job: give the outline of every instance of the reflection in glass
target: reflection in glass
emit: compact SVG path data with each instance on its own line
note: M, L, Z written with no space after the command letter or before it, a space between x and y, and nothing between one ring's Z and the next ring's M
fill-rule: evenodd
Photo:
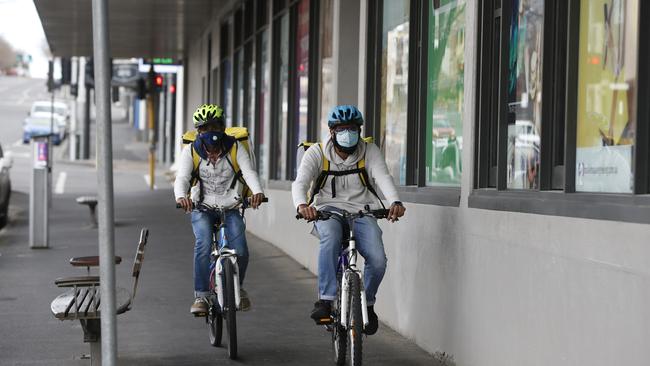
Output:
M393 0L384 2L383 13L382 47L381 94L381 105L380 116L381 120L380 135L380 146L384 154L389 171L397 184L406 185L407 110L408 100L409 21L410 11L410 0Z
M233 125L239 126L243 126L244 90L244 70L243 59L244 55L243 49L240 48L239 50L235 52L235 57L236 91L234 105L235 103L235 110L231 113L233 113Z
M276 161L275 179L282 180L286 179L286 171L288 156L287 152L288 104L288 87L289 45L289 13L285 13L280 20L280 41L277 73L278 72L279 89L276 121L279 124L273 127L277 133L277 138L273 145L274 145Z
M321 0L320 39L320 64L321 68L320 79L320 84L321 88L320 95L320 119L318 135L321 141L325 141L329 135L329 131L327 123L328 119L328 113L331 107L335 106L334 93L334 79L333 70L334 62L332 49L333 45L332 39L333 37L333 0Z
M232 90L231 81L231 63L229 58L222 61L221 70L221 104L225 110L226 120L227 126L232 126L232 116L230 111L232 111L232 101L231 94Z
M442 0L430 7L429 20L428 77L426 140L426 185L431 186L460 186L461 171L462 131L462 120L464 97L464 57L465 35L465 0Z
M270 119L268 118L270 111L270 67L268 53L268 39L269 30L267 29L261 33L258 50L260 51L261 83L259 93L259 107L258 111L259 125L259 149L258 153L259 159L259 174L262 179L269 179L269 163L270 123Z
M638 24L639 0L581 0L578 90L578 107L576 165L576 190L586 192L602 192L633 193L633 151L635 143L637 102L636 101L638 38Z
M308 80L309 69L309 0L302 0L298 5L296 42L295 49L296 73L297 71L296 84L296 98L297 102L294 108L294 117L297 122L295 125L295 139L291 146L298 146L299 143L307 140L308 110L308 89L309 79ZM297 165L294 169L294 176L297 172Z
M507 91L508 113L507 175L507 187L511 189L539 189L540 137L542 119L542 80L544 4L544 0L511 0L513 9L510 32L510 52L508 60L508 78Z
M246 82L244 102L244 114L242 122L243 122L244 126L247 126L251 137L255 139L255 118L254 120L255 112L255 100L254 100L256 80L255 68L256 68L254 55L253 54L253 42L248 42L245 47L245 74Z

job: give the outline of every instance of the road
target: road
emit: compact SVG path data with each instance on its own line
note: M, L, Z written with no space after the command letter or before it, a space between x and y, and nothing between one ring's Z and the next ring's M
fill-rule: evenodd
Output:
M117 156L130 158L114 162L115 180L116 254L123 256L123 263L116 268L117 286L128 288L132 286L130 269L140 227L148 227L151 231L137 294L132 310L118 317L118 343L119 365L153 366L158 365L332 365L329 333L314 324L308 316L314 301L317 287L315 276L272 245L253 236L248 235L251 259L245 286L253 302L252 311L238 314L239 351L242 358L235 362L228 360L226 349L209 346L205 321L191 316L188 311L192 300L192 267L193 237L188 217L174 208L171 186L160 170L157 176L157 190L149 191L144 177L146 145L136 142L128 124L116 120L113 124ZM50 311L50 303L62 290L53 285L55 277L85 275L85 269L74 269L66 263L73 256L95 255L97 251L97 230L88 227L88 209L75 203L75 196L96 193L96 173L92 162L68 162L63 157L64 145L54 151L61 157L55 161L53 181L62 188L54 195L50 221L51 235L50 249L33 250L28 247L28 197L30 160L29 147L18 143L21 122L31 102L44 97L42 80L0 78L0 99L18 97L11 102L0 101L0 116L6 119L0 125L0 140L16 157L12 177L15 189L10 210L11 220L8 227L0 231L0 335L0 365L88 365L89 361L80 357L88 352L79 322L55 320ZM364 340L364 355L367 365L439 365L433 357L383 324L378 333ZM263 209L246 215L268 215ZM62 172L67 176L64 183L58 183Z

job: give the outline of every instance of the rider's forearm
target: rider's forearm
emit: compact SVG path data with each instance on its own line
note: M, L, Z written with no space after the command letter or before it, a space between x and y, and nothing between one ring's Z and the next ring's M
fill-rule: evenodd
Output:
M191 174L193 167L193 163L189 147L185 147L178 161L178 168L176 172L176 177L174 183L174 193L175 199L185 197L190 187L190 180Z
M316 150L319 146L314 145L305 152L298 170L296 179L292 184L292 196L294 204L296 208L301 204L306 204L308 192L310 185L320 171L321 163L320 151Z
M251 161L247 151L240 145L237 152L237 157L243 177L246 183L251 190L253 194L264 193L257 173L254 169Z
M366 155L368 157L366 162L369 175L375 180L376 184L383 194L388 202L391 203L400 200L393 178L390 174L384 159L379 149L374 145L369 145Z

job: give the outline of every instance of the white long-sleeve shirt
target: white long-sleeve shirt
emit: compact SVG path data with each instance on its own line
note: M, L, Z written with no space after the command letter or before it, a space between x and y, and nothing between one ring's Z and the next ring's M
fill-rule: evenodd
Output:
M214 165L206 160L200 158L199 167L199 174L204 196L203 202L210 205L231 208L237 205L242 187L239 181L233 190L230 187L235 175L234 170L226 159L230 159L230 154L226 154L218 159ZM176 199L184 197L190 188L190 181L193 168L191 145L186 145L182 151L178 163L178 168L174 186L174 194ZM238 141L237 160L245 181L250 188L253 194L262 193L262 189L257 173L245 148ZM198 184L191 189L190 198L194 201L199 201L200 189Z
M389 204L399 200L396 188L386 165L385 160L379 149L375 144L360 142L356 151L344 160L335 152L333 143L330 138L323 145L322 152L320 144L314 144L305 152L298 170L296 179L292 185L292 194L295 207L307 203L307 198L311 185L317 178L322 170L322 153L330 161L330 171L343 171L356 169L357 163L365 156L365 166L368 174L375 188L379 188L384 195ZM377 199L362 183L359 174L351 174L336 177L332 175L328 176L326 182L314 199L313 206L319 209L326 205L349 211L355 211L362 210L366 204L378 209L379 203ZM331 179L336 179L336 197L332 197Z

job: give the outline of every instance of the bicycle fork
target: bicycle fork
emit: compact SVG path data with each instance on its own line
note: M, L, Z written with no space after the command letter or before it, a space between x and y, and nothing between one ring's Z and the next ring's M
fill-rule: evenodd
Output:
M341 324L347 328L348 318L350 310L349 304L350 292L350 287L349 282L350 276L358 276L360 285L360 294L362 318L364 329L368 323L367 301L365 290L365 285L361 273L356 266L356 261L357 255L355 238L351 236L348 249L348 265L343 274L342 281L341 308Z
M221 248L219 249L214 248L212 255L214 257L216 265L215 268L215 282L217 285L217 299L221 310L224 308L224 292L225 286L223 272L224 272L223 261L227 260L231 261L233 269L233 279L235 302L236 309L239 309L241 303L240 292L239 269L237 261L236 250L226 248L227 240L223 226L218 232L219 240L214 243L221 243Z

